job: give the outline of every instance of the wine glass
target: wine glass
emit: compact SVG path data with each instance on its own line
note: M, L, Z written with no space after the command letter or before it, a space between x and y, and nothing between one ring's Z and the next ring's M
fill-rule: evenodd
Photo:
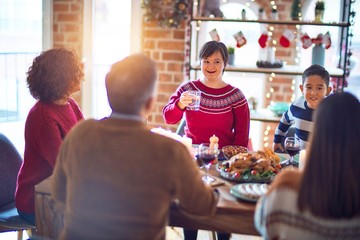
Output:
M203 143L199 145L198 154L198 158L204 163L205 169L205 175L202 179L205 183L210 184L214 181L214 179L208 175L208 171L212 163L217 159L219 152L220 151L216 148L210 147L210 144L208 143Z
M284 146L286 151L290 156L290 157L291 158L280 163L282 167L293 166L298 167L298 163L295 161L294 160L294 156L299 153L300 149L300 139L296 137L287 137L284 142Z

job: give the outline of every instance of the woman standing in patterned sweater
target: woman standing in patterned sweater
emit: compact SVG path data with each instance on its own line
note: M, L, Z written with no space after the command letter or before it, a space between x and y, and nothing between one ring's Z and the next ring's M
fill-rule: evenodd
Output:
M247 147L248 143L250 118L247 100L241 90L224 82L222 76L229 58L226 46L222 42L211 41L204 44L200 51L201 67L203 78L198 80L188 81L182 84L170 98L169 102L163 109L163 116L167 124L175 124L179 122L185 113L186 123L185 132L186 136L192 138L194 144L197 144L209 142L209 138L214 134L219 138L219 147L227 145L239 145ZM195 111L187 110L186 107L192 100L187 91L196 90L201 91L201 101L199 111Z
M227 48L223 43L215 41L211 41L204 44L201 49L199 55L201 62L201 69L203 74L203 78L198 80L190 81L183 83L170 98L169 102L163 109L163 116L167 124L176 124L181 120L184 114L186 119L185 135L193 140L194 144L208 143L211 136L216 135L219 139L219 147L227 145L238 145L247 147L248 145L250 118L247 100L241 90L228 84L223 80L222 76L229 59ZM196 90L201 91L200 109L198 111L188 110L185 108L192 102L192 98L188 93L189 90ZM185 240L196 239L198 231L194 230L184 229ZM218 233L218 239L222 240L231 238L229 233Z

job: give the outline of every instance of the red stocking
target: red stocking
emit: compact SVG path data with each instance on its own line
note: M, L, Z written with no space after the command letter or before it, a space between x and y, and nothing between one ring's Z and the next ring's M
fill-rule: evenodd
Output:
M291 31L287 29L287 31L286 29L280 38L279 43L280 41L281 46L286 47L286 48L290 46L291 41L293 41L295 37L295 34Z
M261 47L261 48L265 48L267 44L268 36L267 32L264 32L264 34L263 32L258 40L258 42Z

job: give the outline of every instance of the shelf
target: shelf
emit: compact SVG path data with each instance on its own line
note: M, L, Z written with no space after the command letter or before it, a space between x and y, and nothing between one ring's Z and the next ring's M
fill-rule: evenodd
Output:
M289 21L269 20L249 20L233 19L217 18L199 17L195 17L194 16L193 21L201 21L226 22L237 22L242 23L240 22L249 23L261 23L268 24L289 25L304 25L323 26L346 27L350 27L350 23L346 22L326 22L304 21Z
M255 73L272 74L272 73L276 74L289 75L302 75L305 69L299 66L291 65L286 65L281 68L259 68L255 65L243 66L242 67L238 66L230 66L228 65L225 69L225 71L234 72ZM327 68L325 67L328 71L331 77L343 77L344 72L342 69L336 68ZM197 66L191 66L190 69L198 71L201 70L201 69L199 65Z

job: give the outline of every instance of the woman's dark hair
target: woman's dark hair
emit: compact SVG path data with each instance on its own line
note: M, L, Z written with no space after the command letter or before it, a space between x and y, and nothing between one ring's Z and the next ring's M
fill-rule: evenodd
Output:
M31 95L36 99L46 102L58 100L71 93L72 87L78 84L83 79L84 75L82 63L79 60L75 52L62 48L55 48L43 52L35 58L27 73L27 82Z
M360 143L359 139L360 133L360 104L358 99L350 93L335 93L324 99L319 105L315 112L314 125L313 131L310 140L310 144L307 150L304 173L299 191L298 205L300 210L308 210L317 216L325 218L351 218L360 214L360 176L359 172L360 166Z
M210 42L206 42L202 47L199 54L199 58L202 59L208 58L216 52L220 52L220 53L222 56L224 63L224 67L223 72L228 62L229 56L229 54L227 48L224 43L215 41L208 41Z

